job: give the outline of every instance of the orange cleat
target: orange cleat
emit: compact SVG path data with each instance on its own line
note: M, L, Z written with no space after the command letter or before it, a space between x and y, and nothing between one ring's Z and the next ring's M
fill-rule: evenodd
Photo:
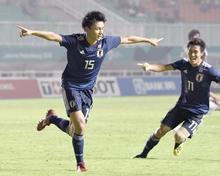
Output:
M45 117L46 118L41 119L38 124L37 127L37 131L40 131L44 129L45 127L50 125L50 118L55 115L56 115L54 110L50 109L50 111L49 109Z

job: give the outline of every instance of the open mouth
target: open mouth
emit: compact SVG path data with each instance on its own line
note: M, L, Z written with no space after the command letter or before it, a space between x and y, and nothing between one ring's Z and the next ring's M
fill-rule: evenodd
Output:
M195 61L196 59L196 57L194 57L190 58L191 61Z

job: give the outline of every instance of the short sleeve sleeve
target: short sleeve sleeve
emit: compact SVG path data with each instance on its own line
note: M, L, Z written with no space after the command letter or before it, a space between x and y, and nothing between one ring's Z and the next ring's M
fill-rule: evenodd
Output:
M182 70L184 65L186 64L186 61L184 60L179 60L175 62L170 64L173 68L178 70Z
M215 68L211 67L209 70L210 76L211 76L211 80L217 83L220 83L220 74Z
M61 35L62 39L61 43L60 41L60 46L63 46L68 49L72 46L75 45L76 41L75 37L73 36L75 35Z
M121 42L121 38L118 36L106 36L106 38L108 50L112 50L110 49L118 47Z

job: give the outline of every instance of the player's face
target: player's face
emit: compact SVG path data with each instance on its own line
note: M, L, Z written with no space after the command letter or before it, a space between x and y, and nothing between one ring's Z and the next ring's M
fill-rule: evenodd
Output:
M86 28L85 30L87 34L88 38L93 39L91 40L95 41L99 40L103 38L104 28L105 23L101 21L99 22L97 22L93 24L90 28Z
M193 45L195 46L191 46L189 50L188 57L189 55L189 61L192 66L195 67L200 65L202 61L203 52L201 52L201 49L199 45Z

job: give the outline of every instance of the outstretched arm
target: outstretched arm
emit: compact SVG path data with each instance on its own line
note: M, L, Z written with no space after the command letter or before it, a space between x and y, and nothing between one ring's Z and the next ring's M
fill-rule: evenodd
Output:
M41 31L31 30L21 26L17 25L17 26L20 30L20 37L23 37L33 35L50 41L60 42L62 41L62 37L60 35L53 32L45 31Z
M174 69L171 65L167 64L169 65L156 64L142 63L138 63L137 65L142 67L143 70L147 72L147 71L160 72L171 70L175 70Z
M135 36L130 36L128 37L121 37L121 44L128 44L143 43L147 43L153 46L157 46L160 41L164 39L162 38L159 39L155 38L147 38Z

